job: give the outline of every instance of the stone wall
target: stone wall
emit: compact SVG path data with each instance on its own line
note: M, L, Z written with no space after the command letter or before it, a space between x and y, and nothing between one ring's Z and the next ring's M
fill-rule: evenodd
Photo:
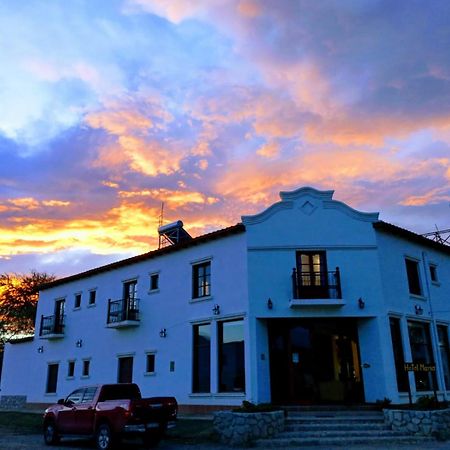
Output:
M243 446L248 445L254 440L260 438L268 438L284 430L285 422L284 411L263 412L253 413L243 413L227 411L214 412L214 429L218 434L222 443L234 446Z
M401 431L416 435L432 436L439 435L446 435L450 433L450 409L425 411L419 410L400 410L386 409L383 410L385 422L392 427L392 430L397 431Z
M16 395L10 395L8 396L1 396L0 401L0 409L6 410L10 410L21 409L25 408L27 398L26 396Z

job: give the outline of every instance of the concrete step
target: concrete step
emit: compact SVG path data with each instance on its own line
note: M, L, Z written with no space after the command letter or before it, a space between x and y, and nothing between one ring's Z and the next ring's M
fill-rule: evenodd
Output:
M391 428L383 422L378 423L357 423L339 424L327 423L329 424L317 423L300 424L294 423L286 423L285 431L303 431L340 430L388 430Z
M351 437L381 437L392 436L390 437L399 436L410 436L402 432L398 431L394 431L387 429L389 430L348 430L344 431L334 430L308 431L286 431L279 434L275 437L284 439L289 438L337 438L344 437L342 438Z
M363 411L379 411L379 407L376 405L365 405L349 405L345 406L341 405L280 405L280 407L289 412L292 411L304 412L313 411Z
M254 443L256 447L276 448L282 448L308 446L336 446L365 445L369 446L376 444L389 444L389 448L396 448L392 445L411 444L416 444L430 442L434 442L433 438L416 436L381 436L369 437L366 436L362 437L355 437L329 438L325 437L315 438L278 438L258 440Z
M285 419L287 424L313 424L318 423L327 424L338 424L361 423L383 423L384 421L383 416L335 416L331 417L325 416L319 417L293 416L289 416Z

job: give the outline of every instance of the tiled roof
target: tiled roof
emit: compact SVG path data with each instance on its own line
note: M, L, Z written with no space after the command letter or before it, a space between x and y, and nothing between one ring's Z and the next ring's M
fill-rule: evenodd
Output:
M382 221L378 221L373 223L373 227L377 230L383 231L406 239L421 245L423 245L445 253L450 255L450 246L442 244L408 230L386 222Z
M139 255L115 262L66 277L41 285L40 291L80 279L90 277L94 275L123 267L151 259L164 255L205 243L214 240L226 237L235 234L245 232L245 226L241 223L226 228L202 235L187 241L177 244L168 246Z

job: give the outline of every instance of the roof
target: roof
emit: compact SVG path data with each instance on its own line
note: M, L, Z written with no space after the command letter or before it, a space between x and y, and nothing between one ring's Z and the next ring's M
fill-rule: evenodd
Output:
M421 245L424 245L447 254L450 254L450 246L445 245L437 242L408 230L386 222L382 221L378 221L373 223L373 227L377 230L383 231L403 238L411 241Z
M77 280L90 277L98 274L113 270L155 258L160 256L178 251L198 245L214 240L219 239L240 233L245 232L245 226L241 223L238 224L193 238L193 239L142 254L95 268L76 274L55 280L51 282L43 284L39 287L41 291L60 285Z

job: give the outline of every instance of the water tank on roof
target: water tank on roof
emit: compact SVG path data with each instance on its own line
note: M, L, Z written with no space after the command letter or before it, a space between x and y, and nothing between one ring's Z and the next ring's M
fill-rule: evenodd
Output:
M159 237L160 239L159 246L173 245L193 239L186 230L184 230L182 221L178 219L178 221L163 225L158 228Z

